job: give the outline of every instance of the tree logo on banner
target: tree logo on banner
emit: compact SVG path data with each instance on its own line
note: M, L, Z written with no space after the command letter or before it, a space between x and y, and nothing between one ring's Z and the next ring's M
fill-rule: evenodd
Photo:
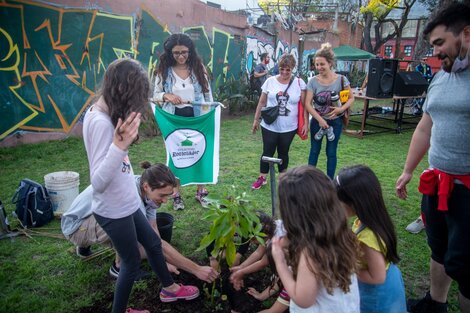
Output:
M204 134L194 129L177 129L168 135L165 141L173 163L176 168L187 168L192 166L198 162L203 156L206 150L207 143Z

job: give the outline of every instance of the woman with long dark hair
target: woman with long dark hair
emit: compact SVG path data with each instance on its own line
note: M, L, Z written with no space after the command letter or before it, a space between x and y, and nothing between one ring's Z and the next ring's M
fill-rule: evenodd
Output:
M159 60L158 66L155 72L155 85L153 98L157 101L164 102L162 109L177 116L190 117L199 116L207 112L202 109L202 106L193 106L190 102L212 102L213 99L207 72L200 58L197 53L192 39L188 35L180 33L169 36L164 43L164 51ZM209 194L204 185L197 185L196 199L205 208L208 203L205 197ZM178 188L174 196L174 209L179 210L184 209L184 204Z

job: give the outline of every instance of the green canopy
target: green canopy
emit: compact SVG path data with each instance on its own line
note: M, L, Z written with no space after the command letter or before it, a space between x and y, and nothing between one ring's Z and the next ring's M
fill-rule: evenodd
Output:
M347 45L343 45L333 49L334 52L337 60L347 61L362 60L366 60L371 59L376 57L375 55L366 51Z

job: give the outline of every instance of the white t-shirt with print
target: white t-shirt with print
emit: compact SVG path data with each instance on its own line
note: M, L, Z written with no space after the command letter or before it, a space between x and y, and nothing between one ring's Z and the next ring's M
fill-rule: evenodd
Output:
M277 79L277 76L272 76L266 80L262 87L262 92L267 95L267 102L266 107L270 107L279 105L279 116L273 123L268 125L262 120L260 125L264 128L274 132L282 133L294 131L298 128L298 104L301 95L301 91L306 89L306 84L302 79L295 77L291 85L287 91L285 98L283 94L289 84L281 84Z

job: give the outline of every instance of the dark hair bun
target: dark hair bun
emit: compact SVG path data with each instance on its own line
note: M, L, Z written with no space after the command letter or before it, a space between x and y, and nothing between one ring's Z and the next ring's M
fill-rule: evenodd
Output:
M151 163L148 161L144 161L140 163L141 168L146 169L150 168L151 167Z

